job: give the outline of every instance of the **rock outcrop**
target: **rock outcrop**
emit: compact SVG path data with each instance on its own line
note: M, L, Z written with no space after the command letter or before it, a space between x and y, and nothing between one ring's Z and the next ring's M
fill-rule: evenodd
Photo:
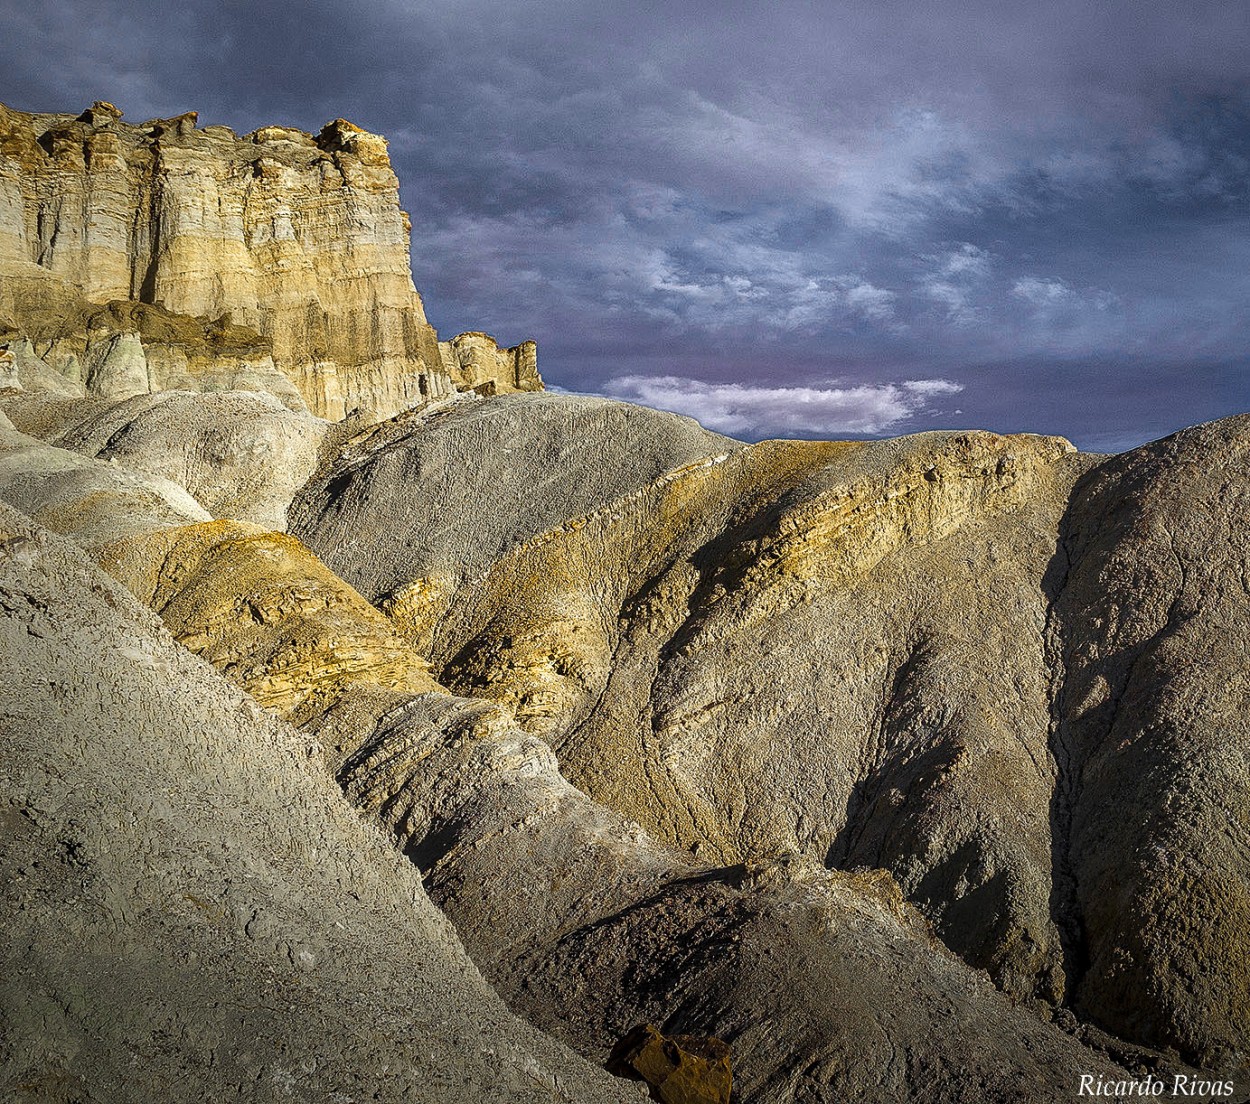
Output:
M469 334L440 345L411 281L408 216L402 211L384 140L339 118L315 136L287 127L268 126L241 137L221 125L199 128L195 112L130 126L114 106L99 102L79 116L28 114L0 106L0 342L8 342L22 386L118 399L165 389L261 389L279 396L288 406L337 421L350 413L371 421L460 389L499 392L540 389L532 342L501 351L485 335Z
M648 1084L653 1098L663 1104L730 1104L732 1089L732 1066L729 1047L722 1040L686 1035L667 1038L654 1025L646 1024L625 1036L612 1051L607 1067L617 1075L643 1080Z
M494 338L484 333L467 332L439 345L441 360L444 368L459 390L491 395L520 391L542 390L542 384L537 369L537 349L534 342L529 341L512 348L500 349Z

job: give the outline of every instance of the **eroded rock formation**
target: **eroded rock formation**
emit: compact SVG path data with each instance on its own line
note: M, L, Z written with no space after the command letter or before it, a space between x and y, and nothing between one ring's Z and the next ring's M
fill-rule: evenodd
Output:
M550 399L513 399L451 412L405 439L309 483L295 508L295 533L392 616L452 690L502 703L521 727L548 742L574 784L673 845L730 863L780 851L836 868L886 867L948 945L1018 999L1068 1005L1126 1037L1217 1063L1249 1049L1235 965L1208 989L1194 981L1215 963L1242 961L1247 928L1239 919L1249 879L1239 809L1250 783L1236 718L1244 690L1237 678L1210 685L1196 655L1227 656L1245 645L1231 625L1245 598L1239 586L1243 516L1225 473L1242 470L1246 420L1227 420L1112 461L1077 454L1057 439L960 433L854 445L692 441L659 478L618 463L597 507L578 497L578 466L549 453L541 485L513 467L513 452L476 465L468 482L546 530L515 529L503 540L495 517L441 530L427 520L445 492L444 458L486 437L508 439ZM590 419L558 401L561 449L570 457L593 447L609 408ZM387 488L403 470L407 523ZM636 456L648 454L646 437L617 432ZM1124 756L1144 756L1150 768L1115 769ZM1198 940L1181 916L1208 918ZM426 498L412 472L433 472Z
M0 106L0 342L8 342L22 386L118 399L165 389L261 389L324 418L374 420L461 388L500 392L541 389L532 342L504 351L483 335L469 334L440 345L411 281L408 216L402 211L384 140L339 118L315 136L275 125L239 137L223 126L198 127L196 113L129 126L111 104L98 103L80 116L28 114Z
M79 116L0 115L0 1095L33 1101L207 1099L640 1101L647 1090L601 1068L627 1053L661 1099L1067 1103L1082 1080L1126 1086L1194 1075L1193 1100L1243 1100L1250 1089L1250 682L1246 680L1250 416L1195 428L1117 457L1082 456L1067 441L951 431L886 441L745 444L685 418L539 389L532 343L505 350L484 333L438 342L412 289L384 141L338 120L316 136L270 127L241 139L189 115L130 128L104 103Z
M944 951L888 874L830 871L797 856L712 865L654 841L633 821L568 784L549 745L518 726L511 711L486 699L456 695L435 681L426 662L381 614L291 537L224 520L170 526L136 513L110 528L103 546L94 525L63 505L48 515L61 529L95 550L100 563L157 612L180 642L227 674L254 699L298 726L351 801L393 833L426 876L429 891L456 924L474 961L511 1004L539 1026L600 1064L634 1024L651 1020L671 1033L711 1035L733 1041L736 1079L746 1100L792 1100L814 1092L854 1092L866 1100L894 1100L938 1087L945 1101L1007 1099L1028 1085L1032 1100L1067 1100L1067 1088L1057 1071L1078 1066L1116 1075L1106 1058L1019 1007ZM55 471L64 452L10 433L8 446L35 452L41 471ZM51 475L22 483L27 508L60 491ZM75 458L107 484L122 476L112 464ZM925 1061L884 1060L876 1043L884 1034L897 1054L924 1054ZM642 424L665 416L640 411Z
M1245 1089L1238 887L1246 884L1229 795L1250 791L1227 721L1241 706L1237 679L1208 691L1196 663L1162 667L1176 647L1213 649L1211 634L1228 636L1238 593L1197 564L1237 564L1215 547L1237 529L1207 524L1230 494L1197 473L1235 470L1250 428L1234 419L1110 461L1076 454L1060 439L960 433L863 444L776 442L746 447L671 416L604 401L562 396L466 397L434 413L410 413L332 444L288 511L295 536L169 504L166 469L131 471L6 430L0 495L72 537L162 618L175 637L300 731L347 798L396 837L488 980L524 1017L599 1064L636 1024L729 1041L742 1100L1071 1100L1074 1069L1113 1081L1187 1059ZM102 434L159 416L160 405L67 403L14 395L6 403L23 427L95 454ZM1142 574L1155 549L1132 529L1144 516L1189 568ZM278 497L296 481L233 479L232 510ZM272 433L272 409L231 407L237 433ZM174 426L187 419L218 396L169 396ZM1139 623L1107 573L1146 588ZM620 450L583 479L589 440ZM1217 959L1224 979L1205 993L1191 979ZM1200 504L1200 526L1164 524L1188 502ZM1148 768L1121 773L1102 760L1143 754ZM1221 790L1197 786L1219 766Z

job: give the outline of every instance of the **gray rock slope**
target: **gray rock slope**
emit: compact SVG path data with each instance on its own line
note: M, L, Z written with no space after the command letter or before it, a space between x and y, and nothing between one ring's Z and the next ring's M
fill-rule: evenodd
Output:
M292 528L316 543L326 564L373 601L418 578L430 578L447 592L485 569L512 546L643 487L670 470L712 454L738 451L742 444L705 430L693 421L628 404L575 396L543 394L500 396L488 401L460 400L434 412L398 417L349 442L333 464L302 490L292 506Z
M71 546L0 507L0 682L4 687L0 741L0 916L0 1096L13 1101L371 1100L416 1101L619 1101L638 1098L635 1088L598 1071L509 1014L467 958L449 922L429 903L414 867L350 811L299 737L175 643L152 616Z
M276 530L286 529L286 509L295 492L316 472L324 445L341 431L340 427L307 414L290 411L272 395L256 392L231 391L206 394L169 391L139 395L119 402L105 399L59 399L41 395L15 395L5 401L5 411L18 429L51 444L178 484L196 498L212 516L254 522Z
M1112 460L1076 455L1060 440L961 432L850 446L774 443L744 447L697 440L652 481L597 489L580 498L558 494L595 455L597 426L565 416L558 470L517 467L507 445L521 432L519 407L485 405L470 419L456 409L389 446L387 457L334 467L305 489L293 512L294 533L387 610L450 689L502 703L525 730L549 742L573 783L668 843L731 863L782 852L837 868L886 867L951 948L1019 999L1066 1005L1123 1036L1220 1068L1242 1068L1250 1048L1246 977L1250 932L1243 916L1250 882L1244 684L1245 418L1211 424ZM549 523L535 536L471 514L456 525L433 526L446 478L439 459L495 439L459 472L457 494ZM371 501L376 465L400 463L407 474ZM343 533L387 531L364 555ZM526 401L559 408L558 396Z
M105 485L147 495L164 467L140 476L11 434L7 447L37 473L0 469L0 493L81 542L161 615L177 638L299 726L351 801L395 834L490 983L525 1017L597 1061L637 1021L729 1038L743 1100L1069 1100L1081 1071L1117 1078L1190 1060L1246 1087L1247 765L1243 722L1245 419L1215 423L1111 460L1077 455L1061 439L952 432L869 444L776 442L746 447L664 414L569 396L514 396L407 414L345 440L318 443L318 468L287 510L296 540L184 511L81 510L56 473L72 467L87 502ZM91 419L49 403L10 408L24 428L100 454ZM254 496L274 518L300 477L280 471L252 480L244 462L231 481L239 513ZM238 406L237 430L267 415ZM137 439L161 440L158 415Z

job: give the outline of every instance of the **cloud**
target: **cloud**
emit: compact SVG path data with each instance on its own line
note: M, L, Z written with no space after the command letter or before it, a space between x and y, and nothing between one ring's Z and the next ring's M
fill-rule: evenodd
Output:
M917 282L921 294L942 307L946 321L957 326L964 326L974 321L978 314L974 304L974 298L979 288L991 275L991 256L989 252L969 242L964 242L951 249L921 257L925 267Z
M1012 295L1038 308L1048 308L1068 302L1075 298L1075 294L1067 284L1058 279L1027 276L1016 280L1011 289Z
M902 388L911 394L925 397L958 393L964 390L963 385L944 379L923 379L919 380L907 380L902 383Z
M887 320L895 314L896 293L873 285L867 281L857 280L845 288L846 303L854 310L866 318L874 320Z
M882 433L925 411L931 399L963 391L962 385L944 379L918 379L895 384L812 387L770 387L731 383L709 383L684 377L627 375L610 381L603 392L608 396L696 418L703 426L723 433L753 437L872 435Z

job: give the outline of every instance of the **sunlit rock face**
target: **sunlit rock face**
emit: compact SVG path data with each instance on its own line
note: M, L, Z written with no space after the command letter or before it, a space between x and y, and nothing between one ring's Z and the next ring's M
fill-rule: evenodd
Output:
M411 280L408 222L384 140L339 118L314 136L289 127L268 126L242 137L223 126L197 127L195 113L129 126L111 104L98 103L79 116L23 113L0 106L0 316L23 386L119 399L165 388L270 390L290 407L335 420L353 414L370 421L465 388L490 393L541 389L532 342L503 351L485 335L468 333L441 346Z

